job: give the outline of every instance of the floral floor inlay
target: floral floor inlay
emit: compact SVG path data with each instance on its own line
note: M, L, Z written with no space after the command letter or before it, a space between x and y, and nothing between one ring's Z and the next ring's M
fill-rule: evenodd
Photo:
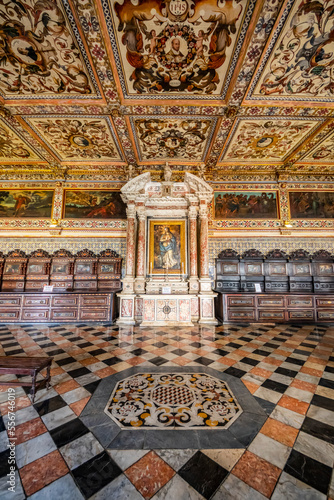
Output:
M196 429L205 428L227 428L243 412L235 397L226 383L203 373L140 373L118 382L105 409L105 413L110 416L121 428L131 429L147 427L152 428Z

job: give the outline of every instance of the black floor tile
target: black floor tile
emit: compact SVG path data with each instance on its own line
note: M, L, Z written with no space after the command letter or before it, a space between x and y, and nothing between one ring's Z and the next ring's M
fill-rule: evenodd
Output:
M108 453L104 451L75 469L71 471L83 495L87 499L99 491L105 486L122 474L122 471L116 463L111 458Z
M24 350L22 349L14 349L16 350L12 350L8 352L8 356L15 356L15 355L24 353Z
M334 401L328 398L318 395L314 395L311 401L311 404L314 405L318 406L331 411L334 411Z
M76 359L70 356L69 357L57 360L55 360L59 367L60 366L64 366L64 365L76 362Z
M118 363L122 362L122 359L119 358L115 356L112 357L104 360L103 359L103 363L104 363L109 366L111 366Z
M305 364L306 360L304 360L298 359L292 356L290 356L284 361L286 362L301 366L303 366Z
M61 349L53 349L55 350L48 351L47 354L49 356L53 356L64 353L65 351ZM57 363L58 365L58 362Z
M260 386L271 390L272 390L276 392L282 393L282 394L287 390L288 386L284 384L271 380L267 380Z
M163 358L158 356L158 357L153 358L149 360L149 362L157 366L160 366L166 363L167 362L169 361Z
M88 433L89 431L87 428L79 418L70 421L50 431L51 436L58 448L63 446Z
M97 356L103 354L107 353L106 352L106 351L100 348L101 349L97 349L95 350L89 351L89 354L93 356ZM79 347L81 347L80 345Z
M275 404L271 402L258 397L255 397L256 401L258 402L268 415L270 415L275 408L276 406Z
M133 350L132 353L134 356L140 356L144 354L148 354L146 353L149 352L143 349L140 348Z
M300 430L317 438L321 439L330 443L334 445L334 418L333 419L333 427L320 421L307 417L305 417L304 421Z
M263 356L269 356L271 353L270 352L259 349L257 349L253 351L253 354L255 354Z
M187 353L187 351L180 349L175 349L177 350L173 350L172 353L179 356L182 356Z
M208 366L214 362L213 360L205 357L200 357L196 359L195 358L194 362L201 364L205 366Z
M257 360L251 358L245 357L240 360L240 362L251 365L251 366L255 366L261 362Z
M319 385L320 385L324 387L331 388L329 389L334 389L334 381L322 378L321 380L320 378Z
M6 429L4 424L2 416L0 414L0 432L2 432Z
M36 403L33 405L36 410L39 414L40 416L45 415L60 408L67 406L67 405L63 399L59 395L54 397L38 403Z
M331 477L332 469L329 467L307 456L302 454L295 450L292 450L289 458L284 468L285 472L305 483L326 495L327 493Z
M100 382L100 380L97 380L89 384L85 385L84 384L84 388L90 392L92 394L94 393Z
M10 450L8 449L0 453L0 478L4 477L5 476L9 473L10 469L10 464L8 464L8 462L10 455Z
M325 370L323 370L329 373L334 373L334 367L326 366Z
M226 343L226 347L232 347L238 349L241 347L242 347L243 344L239 344L232 342L231 342L227 344Z
M85 367L83 367L81 368L69 371L68 374L74 378L77 378L84 375L92 373L91 372L91 371Z
M199 451L178 471L178 474L206 499L210 499L228 474L228 471Z
M286 376L294 378L298 373L297 371L287 369L285 368L279 367L275 370L275 374L276 373Z
M235 368L232 366L228 368L223 372L235 377L240 378L246 374L246 372L242 370Z

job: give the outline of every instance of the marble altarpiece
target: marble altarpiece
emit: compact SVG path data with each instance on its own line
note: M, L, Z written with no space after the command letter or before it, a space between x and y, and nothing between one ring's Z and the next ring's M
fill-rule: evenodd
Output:
M140 175L129 181L121 190L123 200L127 205L127 241L126 272L123 282L123 290L120 294L120 309L119 324L160 325L191 325L195 323L206 324L216 324L214 309L214 296L209 270L208 247L208 217L209 205L213 196L213 190L205 181L194 175L186 173L183 182L174 182L170 180L171 172L167 164L163 182L153 182L149 172Z

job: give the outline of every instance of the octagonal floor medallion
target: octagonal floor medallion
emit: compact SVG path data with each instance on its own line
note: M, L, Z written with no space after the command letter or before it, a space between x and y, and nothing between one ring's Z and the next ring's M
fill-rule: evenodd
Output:
M231 390L225 382L205 373L172 373L139 373L119 381L115 387L105 409L105 413L112 418L117 425L124 429L148 428L153 429L190 429L227 428L241 415L242 410Z

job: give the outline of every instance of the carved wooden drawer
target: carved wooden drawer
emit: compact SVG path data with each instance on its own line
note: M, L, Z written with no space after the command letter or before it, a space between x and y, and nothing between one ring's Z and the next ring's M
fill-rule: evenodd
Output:
M8 307L19 306L21 305L21 297L1 297L0 300L0 310L2 310L5 308L7 309Z
M22 311L22 315L21 319L24 320L45 321L49 319L49 309L40 309L36 310L30 309L25 309Z
M295 307L299 308L306 307L313 307L313 298L311 297L305 297L299 296L301 297L287 297L287 306L290 307Z
M0 321L16 321L19 319L20 315L20 309L7 309L4 311L5 310L0 310Z
M23 298L23 306L26 307L39 307L43 306L45 307L50 305L50 301L51 297L47 295L39 296L34 295L33 297L25 296Z
M312 310L289 310L288 313L288 320L314 320L314 311Z
M270 310L272 311L264 310L259 310L258 313L258 319L259 321L264 320L271 321L284 320L285 318L284 310Z
M235 320L244 321L255 321L255 310L236 310L232 309L227 311L228 320L232 320L237 321Z
M121 288L121 282L119 281L102 281L102 280L98 282L98 288L101 290L110 289L115 290L113 289L117 290Z
M76 320L78 317L78 309L74 308L67 308L63 307L65 308L52 308L51 311L50 319L52 320L61 321Z
M3 281L2 284L2 289L3 291L16 290L24 290L24 281Z
M229 296L228 299L228 306L231 307L254 307L255 303L255 298L253 297L237 297Z
M98 307L109 306L110 304L110 296L108 295L89 295L85 296L83 294L80 298L80 304L82 307L89 306L94 306Z
M334 309L334 296L333 299L328 299L316 298L316 305L319 307L333 307Z
M74 281L74 286L72 287L76 290L81 289L93 290L97 290L97 282L95 281Z
M73 306L77 306L79 302L79 296L77 295L65 295L63 296L53 296L52 299L52 306L69 306L67 307Z
M317 313L317 319L320 321L326 321L326 320L330 321L334 321L334 310L318 310Z
M98 321L104 320L108 321L110 319L109 314L109 309L105 308L95 309L90 309L86 308L88 309L81 309L79 312L79 320L100 320Z
M284 297L273 297L269 298L261 297L257 297L257 302L259 307L284 307Z

